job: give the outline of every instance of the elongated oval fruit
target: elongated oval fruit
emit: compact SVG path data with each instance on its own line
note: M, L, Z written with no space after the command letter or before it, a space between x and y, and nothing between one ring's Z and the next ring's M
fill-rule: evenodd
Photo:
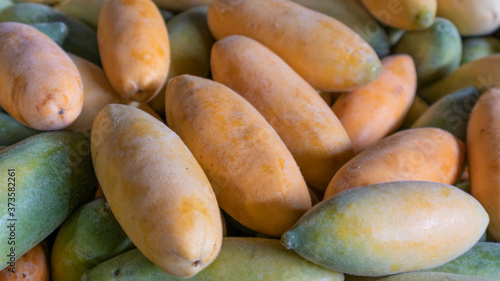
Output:
M60 46L62 46L68 34L68 26L63 22L50 22L46 23L35 23L30 26L34 27L51 38L52 40Z
M0 104L10 115L23 124L38 130L58 130L67 127L77 118L81 111L83 102L83 92L81 78L77 69L72 61L60 47L47 36L36 29L24 24L7 22L0 24L0 69Z
M10 266L0 271L0 280L7 281L16 281L20 280L31 281L49 281L49 264L47 256L44 249L42 245L43 243L38 244L25 254L21 257L14 263L14 267Z
M352 142L355 151L360 152L396 130L402 123L413 102L416 93L417 81L415 65L412 58L407 55L394 55L382 58L382 72L379 78L373 83L364 87L349 93L344 93L337 99L332 108L346 130Z
M78 207L92 200L97 184L92 165L90 154L90 145L88 135L81 132L61 131L43 133L33 136L0 151L0 179L4 184L0 191L0 195L6 207L10 201L15 210L4 208L0 209L0 223L5 226L5 230L0 232L0 239L7 243L0 243L0 269L6 267L12 260L20 257L44 239L58 227ZM12 232L15 236L15 241L8 244ZM15 247L14 252L11 247Z
M384 0L360 0L374 17L383 23L392 27L408 30L419 30L424 29L432 25L435 19L437 7L437 0L406 0L402 1Z
M0 22L19 22L29 24L57 22L62 22L68 26L68 34L61 47L66 51L79 56L99 65L101 64L97 41L97 34L94 30L81 22L64 14L49 6L37 3L23 3L19 1L15 1L17 2L13 5L0 12Z
M346 191L316 205L311 209L288 231L282 237L282 244L288 249L292 249L308 260L332 270L354 275L369 276L380 276L436 267L456 258L470 249L477 242L484 232L489 222L488 216L481 204L470 195L453 186L440 183L415 181L397 181L364 186Z
M500 54L494 54L462 65L449 75L438 81L418 91L417 94L430 104L435 102L446 95L468 86L473 86L480 89L484 89L492 87L500 87Z
M394 53L399 54L409 54L414 60L417 72L417 79L419 87L427 85L446 76L459 67L461 59L462 49L462 41L459 33L456 27L449 20L442 18L436 18L435 22L427 29L415 31L409 31L404 34L394 49Z
M168 126L178 134L196 158L207 175L214 189L221 208L233 218L248 228L268 235L279 236L294 224L311 206L311 201L306 184L293 157L278 135L252 105L232 90L223 85L213 81L188 75L182 75L170 80L166 94L166 113Z
M175 278L166 274L157 268L150 262L137 250L133 250L99 265L83 275L82 281L109 281L114 280L131 281L135 280L152 281L179 281L183 280L198 281L211 281L272 280L342 281L344 281L343 274L328 270L314 264L302 258L292 251L288 251L281 246L279 240L259 238L243 238L229 237L224 239L221 251L216 260L204 270L194 277L186 279Z
M325 193L325 199L338 193L355 187L386 182L408 180L430 181L451 184L455 183L461 173L465 155L465 145L451 134L443 130L435 128L418 128L399 132L384 139L356 156L343 166L332 179Z
M343 126L333 112L316 91L280 58L267 48L256 41L243 36L233 35L220 40L212 48L211 62L213 79L229 87L242 96L256 108L276 131L294 157L307 183L318 190L323 192L338 169L354 156L351 142Z
M438 267L426 270L430 272L441 272L458 274L487 279L493 281L500 281L500 243L488 242L478 242L473 248L457 258L449 262Z
M170 61L169 42L167 30L163 19L158 9L151 0L110 0L101 10L97 32L99 49L104 70L113 88L125 99L140 102L146 102L150 100L156 95L163 85L167 76Z
M51 250L51 281L79 281L84 272L91 269L101 263L118 255L134 248L132 242L126 235L114 217L108 204L105 199L98 199L84 205L72 214L63 224L57 234L57 236Z
M378 280L381 281L444 281L442 280L451 281L491 281L490 279L486 279L468 276L455 274L445 273L423 272L414 272L408 273L388 277L384 278Z
M187 9L199 6L205 6L209 4L212 0L152 0L160 7L168 10L179 11L187 10Z
M466 87L443 97L426 110L415 122L410 128L433 127L442 129L451 133L462 141L465 141L468 121L472 110L479 97L479 93L477 89L473 87Z
M457 27L461 35L466 36L475 36L488 34L494 32L500 25L500 2L493 0L437 0L438 4L438 9L437 14L442 17L447 18L453 22Z
M340 21L346 25L358 34L368 43L369 43L376 52L379 57L387 56L390 50L390 44L387 34L381 26L358 0L354 1L334 0L291 0L307 8L323 13Z
M335 19L320 13L313 11L287 0L215 0L210 3L208 14L208 23L213 35L218 39L231 35L242 35L255 39L270 49L279 56L310 84L317 90L326 91L343 91L352 90L368 84L374 81L380 73L380 62L374 50L353 31L343 24Z
M496 241L500 241L500 175L497 168L500 164L500 88L494 88L483 94L479 99L471 114L468 125L467 138L468 158L471 182L471 193L487 210L491 220L489 227L489 232Z
M81 76L84 92L84 97L82 111L78 117L67 129L80 130L84 130L91 129L94 120L99 111L106 105L112 103L119 103L122 99L111 86L103 70L96 65L86 60L75 55L69 54L70 57L75 64Z
M180 277L192 276L210 264L219 252L222 240L222 228L219 210L213 191L203 171L190 152L177 135L162 123L143 111L126 105L112 104L103 108L96 117L92 130L92 158L100 185L115 217L134 244L145 256L162 269L170 274Z

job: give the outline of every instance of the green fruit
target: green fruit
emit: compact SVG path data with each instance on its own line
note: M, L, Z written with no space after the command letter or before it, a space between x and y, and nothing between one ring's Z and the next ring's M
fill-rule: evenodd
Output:
M414 272L378 279L380 281L489 281L488 279L478 278L468 276L446 273L422 272Z
M34 3L17 3L3 10L0 14L0 22L18 22L28 24L58 22L62 22L66 24L68 28L68 34L62 46L64 50L86 59L98 65L101 65L97 42L97 35L95 31L78 21L65 15L50 7L45 5Z
M167 22L167 28L169 37L171 58L169 73L165 84L162 90L148 103L160 116L164 116L165 112L165 92L168 81L173 77L184 74L188 74L200 77L207 77L210 70L210 58L211 48L215 41L212 36L209 30L207 20L207 7L202 6L189 9L177 15Z
M433 127L440 128L449 132L456 136L460 140L465 141L466 137L466 132L469 118L473 108L479 98L479 91L473 87L467 87L443 97L431 106L419 117L411 127L412 128Z
M343 0L291 0L305 7L325 14L338 20L346 25L355 32L373 48L379 57L382 57L388 55L390 50L390 44L386 33L373 17L358 0L351 0L347 1Z
M63 22L51 22L49 23L41 23L29 24L33 27L37 29L48 36L55 42L60 46L62 46L68 34L68 29L67 25Z
M478 38L468 38L463 41L463 50L461 64L464 64L469 62L475 60L500 52L500 40L494 37L480 37Z
M442 78L455 70L460 64L462 52L462 44L460 35L456 27L449 20L442 18L436 18L435 22L429 28L418 31L407 31L402 37L395 48L394 53L398 54L403 53L408 54L414 59L417 72L417 80L419 86L423 86L438 80Z
M294 253L283 248L280 244L279 240L259 238L224 238L221 250L218 256L210 265L193 277L184 279L171 276L161 270L153 264L138 250L133 250L105 262L86 272L82 277L81 281L109 281L113 280L128 281L161 281L178 280L221 281L266 280L270 281L281 280L306 280L310 281L321 280L339 281L344 280L343 274L327 270L303 259Z
M387 25L386 30L389 40L391 46L395 46L401 39L402 37L406 32L406 30L396 28L388 26Z
M52 281L79 281L84 272L93 268L99 264L105 261L134 248L132 243L120 226L113 215L105 199L101 198L87 204L78 209L69 219L65 221L58 233L52 249L51 260L51 273Z
M458 274L488 279L494 281L500 281L500 243L484 242L478 242L474 247L459 257L441 266L427 270L429 272L441 272Z
M5 113L0 113L0 146L8 146L20 141L31 136L32 136L37 134L41 132L30 128L25 126L9 115Z
M90 143L88 133L63 131L57 131L38 134L15 144L0 152L0 181L2 185L0 192L0 204L5 207L0 209L0 224L5 227L0 233L0 240L6 243L0 243L0 270L9 265L11 254L17 259L40 242L56 229L73 211L93 198L97 183L93 168L90 152ZM10 244L6 241L12 241L12 235L16 236L14 242Z
M500 54L496 54L472 61L461 66L451 74L440 80L418 91L417 94L430 104L435 102L446 95L468 86L473 86L479 89L483 89L500 86Z
M381 276L435 267L443 264L459 256L471 248L485 231L489 221L488 216L483 207L470 195L453 186L434 182L410 181L400 181L369 185L347 190L325 200L311 208L295 225L282 236L282 244L288 249L292 249L306 259L331 270L359 276Z

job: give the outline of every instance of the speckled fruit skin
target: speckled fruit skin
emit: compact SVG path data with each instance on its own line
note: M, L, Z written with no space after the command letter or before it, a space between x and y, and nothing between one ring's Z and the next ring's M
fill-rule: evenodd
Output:
M457 258L449 262L438 267L427 270L429 272L444 272L464 275L487 279L493 281L500 281L500 243L488 242L478 242L473 248Z
M453 186L434 182L400 181L363 186L346 191L316 205L310 210L288 231L282 237L282 243L286 248L294 250L306 259L332 270L353 275L368 276L381 276L435 267L445 263L459 256L471 248L479 239L487 227L489 219L485 210L472 196Z
M281 0L213 0L209 6L208 13L208 22L210 30L216 39L221 39L230 35L242 35L255 39L270 49L284 60L302 77L317 90L326 91L344 91L353 90L372 82L379 76L381 69L380 61L375 52L360 36L336 19L301 6L291 1Z
M219 252L222 241L222 226L218 205L213 191L205 174L191 153L178 136L164 124L145 112L130 106L114 104L103 107L95 119L92 131L92 158L99 183L115 217L135 246L139 249L154 263L168 273L180 277L188 277L197 273L213 261Z
M269 235L279 237L295 223L311 206L311 201L306 184L292 155L278 135L260 113L246 100L228 87L214 81L189 75L182 75L171 79L167 87L166 98L166 117L169 127L178 134L200 164L213 187L220 207L233 218L250 229Z
M300 257L292 251L288 251L281 246L279 240L259 238L243 238L229 237L224 239L222 248L216 260L205 269L192 278L184 279L176 278L161 271L149 261L136 249L101 264L84 274L81 281L134 281L138 280L147 281L179 281L183 280L196 281L235 281L250 280L273 281L279 280L300 281L304 280L313 281L344 281L344 274L328 270L314 264Z

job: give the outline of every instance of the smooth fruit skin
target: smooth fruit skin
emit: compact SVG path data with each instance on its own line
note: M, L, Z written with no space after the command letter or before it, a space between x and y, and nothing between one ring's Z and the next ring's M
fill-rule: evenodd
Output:
M479 91L473 87L467 87L443 97L427 109L411 126L411 128L433 127L442 129L451 133L460 140L465 142L468 122L471 112L480 95Z
M57 236L51 250L51 281L79 281L84 272L111 258L134 248L133 244L123 231L111 212L110 208L105 199L98 199L84 205L72 214L63 224L57 234Z
M294 157L306 182L322 194L335 173L348 161L354 156L351 141L346 131L339 120L317 92L280 58L267 48L255 40L243 36L233 35L220 40L213 46L211 60L213 80L228 86L244 98L256 108L276 131Z
M284 60L288 64L314 88L323 91L344 91L353 90L373 82L379 76L381 69L380 62L374 50L358 35L338 20L317 12L308 9L290 1L284 0L213 0L209 6L208 13L208 24L213 35L218 40L231 35L241 35L249 37L258 41L270 49Z
M355 152L358 153L371 146L381 139L395 131L402 123L413 102L415 96L417 85L417 78L415 66L413 59L410 56L404 55L394 55L388 56L382 59L382 73L375 82L354 91L342 94L335 102L332 109L344 127L351 140Z
M475 246L462 255L451 261L438 267L426 270L430 272L440 272L451 273L470 276L487 279L493 281L500 281L500 243L488 242L478 242Z
M155 4L150 0L111 0L101 9L97 33L99 50L104 70L112 86L124 99L140 102L146 102L152 99L159 91L165 82L168 72L170 60L170 54L168 33L164 20Z
M196 158L207 175L214 189L221 208L233 218L250 229L272 236L280 236L296 222L311 206L311 201L306 184L292 155L278 135L260 113L246 100L228 87L214 81L188 75L181 75L169 81L166 94L166 117L169 127L178 134Z
M490 36L486 37L482 37L468 38L463 41L463 48L461 64L464 64L496 53L500 53L500 39Z
M401 131L386 138L360 153L341 168L332 179L324 195L325 199L346 190L356 187L378 183L407 180L431 181L454 185L462 171L465 155L465 144L451 134L443 130L435 128L420 128Z
M447 18L453 22L457 27L461 35L466 36L474 36L485 35L494 32L500 25L500 2L493 0L437 0L438 6L437 15L441 17Z
M81 77L75 65L64 51L46 35L34 28L24 24L11 22L0 23L0 66L0 104L10 115L23 124L36 130L57 130L65 128L71 124L80 114L83 102L83 91Z
M50 276L49 272L49 264L47 255L42 244L38 244L16 261L14 269L10 266L0 271L0 280L7 281L48 281ZM13 272L8 270L13 270Z
M43 133L30 137L7 148L0 152L0 169L5 172L0 173L0 180L5 183L0 191L1 203L7 206L10 198L14 197L8 189L8 182L15 183L15 211L14 216L17 220L15 230L15 252L17 259L44 239L58 227L75 210L80 206L92 200L97 184L93 169L90 153L89 137L87 133L66 131L56 131ZM11 244L6 243L0 243L0 270L8 265ZM6 207L0 211L0 224L8 226L10 215ZM11 231L0 231L0 239L7 241ZM15 169L14 176L9 176L8 169Z
M179 281L183 280L198 281L230 281L253 280L271 281L282 280L299 281L303 280L318 281L344 281L343 274L325 269L302 258L292 251L288 251L280 245L279 240L272 239L227 237L223 241L221 251L215 261L205 269L195 276L187 279L176 278L161 271L150 262L136 249L101 264L84 274L81 281L134 281L138 280L149 281Z
M437 7L437 0L406 0L402 1L384 0L360 0L374 17L383 23L392 27L407 30L421 30L427 28L432 25L435 19Z
M137 248L141 250L151 261L168 273L180 277L188 277L194 275L213 261L219 252L222 240L222 227L218 205L213 191L207 178L191 153L178 136L164 124L145 112L130 106L115 104L111 104L103 108L95 119L92 131L92 156L97 177L106 198L116 219Z
M446 273L422 272L414 272L378 279L380 281L444 281L442 280L451 281L490 281L492 280L462 275Z
M369 276L380 276L436 267L456 258L471 248L483 234L489 222L488 216L481 204L470 195L455 187L441 183L414 181L400 181L383 183L359 187L343 192L316 205L311 209L288 231L282 237L282 244L288 249L292 249L308 260L332 270L354 275Z
M394 49L394 53L399 54L409 54L414 60L417 72L417 79L419 88L442 78L449 74L459 67L461 59L462 49L462 41L459 33L456 27L449 20L442 18L436 18L435 22L427 29L416 31L409 31L404 34Z
M158 6L164 9L175 11L182 11L195 7L208 5L212 0L153 0Z
M489 215L491 220L489 227L489 232L496 241L500 241L500 175L499 171L500 163L500 88L494 88L481 95L471 114L468 125L467 140L468 158L471 183L471 193L478 201L482 203Z
M40 131L35 130L25 126L15 119L9 115L5 113L0 112L0 146L8 146L13 144L26 138L40 133Z

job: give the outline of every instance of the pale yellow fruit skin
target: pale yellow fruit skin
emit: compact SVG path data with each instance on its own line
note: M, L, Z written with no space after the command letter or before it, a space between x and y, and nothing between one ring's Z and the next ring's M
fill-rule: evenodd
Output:
M169 274L179 277L188 277L197 273L213 261L219 252L222 241L222 227L218 205L213 191L202 169L179 137L163 124L150 115L138 109L126 105L112 104L105 107L96 117L92 131L92 157L96 174L105 196L118 222L137 248L154 263Z
M400 1L390 0L361 0L361 1L373 16L383 23L392 27L408 30L422 30L432 25L436 16L437 6L437 0L404 0Z
M211 59L212 75L214 80L227 86L239 94L252 104L264 117L276 131L296 160L307 183L311 186L323 192L337 170L355 155L348 134L339 120L317 92L303 79L281 59L266 47L256 41L244 36L234 35L220 40L213 46Z
M166 26L158 9L151 0L110 0L101 10L97 32L99 51L105 73L114 89L125 99L140 102L146 102L152 99L162 87L167 77L170 60L169 40Z
M471 114L468 126L467 137L470 178L471 180L471 193L478 201L482 203L489 215L491 220L489 227L489 232L496 241L500 241L500 175L499 171L500 159L500 88L494 88L483 94L479 99Z
M168 10L179 11L183 11L193 7L200 6L205 6L209 4L212 0L152 0L161 8L163 8Z
M57 130L65 128L71 124L80 114L83 102L83 93L81 77L75 65L64 51L53 41L47 36L36 29L25 24L10 22L0 23L0 104L10 115L23 124L38 130Z
M438 6L437 15L449 19L458 29L461 35L466 36L474 36L485 35L494 32L500 25L500 1L496 0L438 0Z
M305 258L328 269L353 275L372 276L381 276L436 267L456 258L470 249L480 238L486 229L489 221L488 215L480 203L469 194L453 186L441 183L422 181L396 181L358 187L339 194L316 205L299 220L296 225L283 235L282 242L284 246L295 251Z
M311 201L306 184L293 157L277 134L253 106L232 90L221 84L210 80L188 75L182 75L171 79L167 87L166 98L166 113L168 126L179 135L203 168L214 189L221 208L233 218L245 226L261 233L273 236L279 236L296 222L311 206Z
M374 50L357 34L341 22L333 18L306 8L294 2L285 0L213 0L209 6L208 13L208 22L210 30L217 40L230 35L244 35L260 42L279 56L314 88L323 91L344 91L353 90L366 85L374 81L380 73L381 69L380 61Z

